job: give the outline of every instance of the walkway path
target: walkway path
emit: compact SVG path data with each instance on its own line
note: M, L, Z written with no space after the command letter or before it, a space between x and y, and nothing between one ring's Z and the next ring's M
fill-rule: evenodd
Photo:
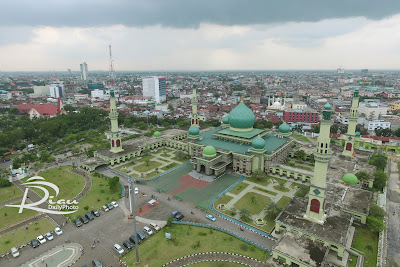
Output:
M74 200L78 200L85 196L90 189L92 185L92 180L89 174L80 169L71 169L70 171L78 175L82 176L85 180L85 185L83 189L74 199Z
M46 214L41 214L29 218L23 221L16 224L10 226L1 230L0 232L0 236L4 234L15 230L19 228L35 221L37 221L45 217L47 217Z
M0 208L2 208L6 205L13 204L17 202L20 202L22 200L22 196L16 198L0 203Z

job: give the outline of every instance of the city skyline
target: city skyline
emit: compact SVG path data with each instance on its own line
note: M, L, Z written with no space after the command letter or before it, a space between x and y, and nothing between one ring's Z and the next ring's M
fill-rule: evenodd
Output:
M64 71L68 69L77 70L81 62L87 62L91 70L108 70L108 44L112 45L116 69L133 71L226 70L332 70L342 67L346 69L398 69L400 36L397 30L400 25L400 3L393 1L389 4L369 3L368 7L360 1L327 3L310 1L288 9L288 2L271 3L257 1L251 5L238 1L225 1L196 3L189 1L148 1L144 3L137 1L96 2L95 9L92 0L83 4L76 1L61 4L49 1L31 2L23 1L24 10L19 9L18 15L5 14L1 19L0 33L3 37L0 41L0 71ZM12 10L17 8L15 2L4 3L5 9Z

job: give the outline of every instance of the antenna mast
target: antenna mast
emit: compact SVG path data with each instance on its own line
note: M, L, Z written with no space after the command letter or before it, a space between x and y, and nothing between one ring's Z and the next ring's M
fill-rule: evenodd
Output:
M112 52L111 45L109 45L109 49L110 65L110 73L109 73L111 81L111 89L112 87L115 91L114 85L115 81L115 74L113 65Z

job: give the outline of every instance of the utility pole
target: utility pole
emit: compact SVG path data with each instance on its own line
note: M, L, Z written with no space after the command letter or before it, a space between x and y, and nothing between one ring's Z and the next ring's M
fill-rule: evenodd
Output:
M133 179L129 179L130 191L131 209L133 216L134 234L135 240L136 256L136 260L135 264L136 264L140 263L138 249L138 241L136 227L136 218L135 213L134 198L134 194Z

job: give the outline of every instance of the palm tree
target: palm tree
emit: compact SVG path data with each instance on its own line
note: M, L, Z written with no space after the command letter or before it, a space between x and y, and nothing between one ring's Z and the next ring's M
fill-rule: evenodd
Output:
M304 161L307 155L304 150L300 150L296 152L296 157L299 161L300 160Z
M147 167L148 166L149 166L150 159L146 159L145 162Z
M255 201L255 196L253 194L251 197L251 203L254 203Z
M256 178L255 179L259 181L262 180L267 177L267 174L261 170L257 170L253 172L252 177Z
M278 182L279 184L279 189L283 190L282 189L284 188L284 184L286 184L286 181L280 181Z
M240 217L242 220L246 220L249 219L250 215L250 212L246 209L244 208L240 210L239 215L240 213Z
M281 211L281 209L275 202L271 201L272 202L268 203L265 209L266 213L272 218L276 218L276 217Z

